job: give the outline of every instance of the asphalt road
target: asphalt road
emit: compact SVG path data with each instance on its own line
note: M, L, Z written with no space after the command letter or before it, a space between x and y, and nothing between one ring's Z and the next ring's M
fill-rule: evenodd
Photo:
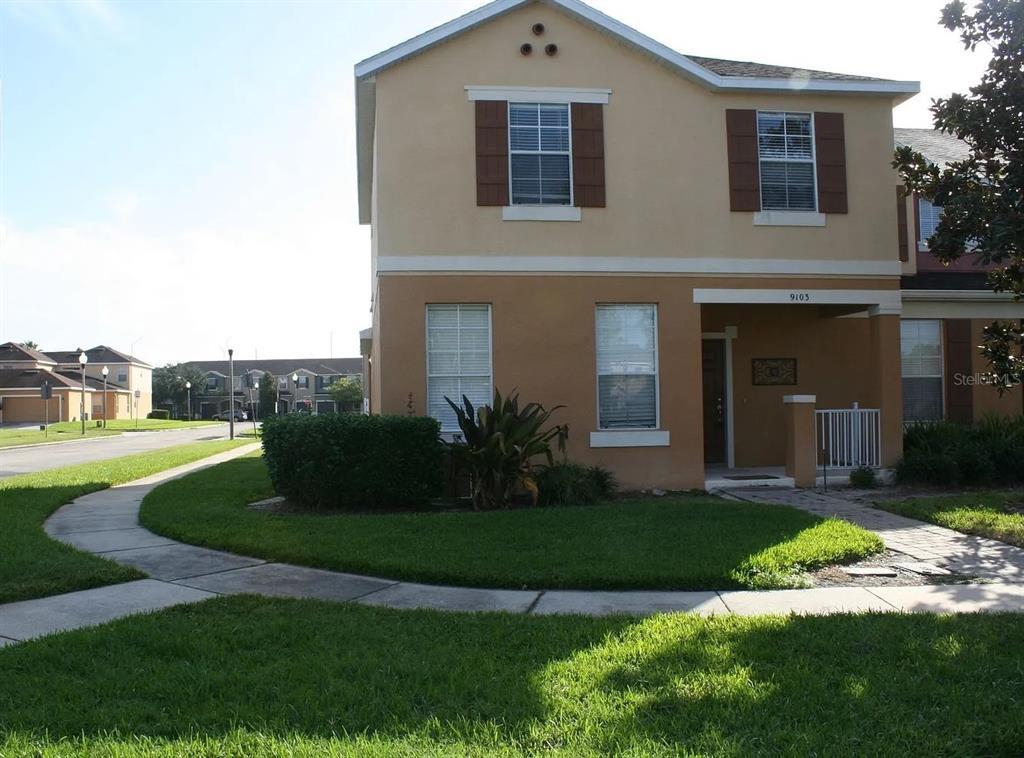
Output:
M126 433L122 435L64 442L30 447L0 449L0 478L53 468L119 457L136 453L156 450L202 440L228 438L228 423L213 426L176 430ZM236 423L236 434L252 427Z

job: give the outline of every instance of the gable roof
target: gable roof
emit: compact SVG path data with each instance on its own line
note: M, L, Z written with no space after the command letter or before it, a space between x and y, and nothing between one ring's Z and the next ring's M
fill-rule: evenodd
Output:
M300 370L315 375L337 375L341 374L352 375L362 373L362 358L313 358L311 359L275 359L257 360L239 359L234 361L234 370L236 377L252 371L263 372L268 371L276 377L288 376ZM211 361L190 361L186 363L205 373L214 373L227 377L230 363L226 360L213 360Z
M898 103L921 91L919 82L889 80L780 66L684 55L578 0L496 0L355 64L358 198L360 224L371 223L370 203L375 112L375 74L523 6L536 2L553 7L632 48L690 80L703 85L714 91L763 92L802 92L889 95Z
M929 161L941 167L949 163L963 160L968 157L970 149L967 143L952 134L929 128L894 128L894 141L897 146L907 146L920 153Z
M45 354L39 351L14 342L7 342L0 345L0 362L8 362L12 363L21 362L27 362L53 365L56 362Z
M132 363L146 367L152 367L142 360L111 348L103 345L99 345L84 351L91 363ZM78 364L78 357L82 350L72 351L47 351L47 355L51 361L61 364Z

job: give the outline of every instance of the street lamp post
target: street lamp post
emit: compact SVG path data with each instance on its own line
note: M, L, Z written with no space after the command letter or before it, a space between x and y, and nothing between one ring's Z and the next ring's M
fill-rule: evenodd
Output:
M256 394L256 401L254 405L251 401L252 408L253 412L253 420L254 436L257 432L257 411L259 404L259 382L257 379L254 383L254 387Z
M297 383L298 379L298 373L293 373L291 378L293 383L293 402L294 406L293 410L298 411L298 387Z
M228 348L229 362L229 438L233 441L235 437L234 424L234 384L233 361L233 349Z
M185 384L187 393L187 420L191 422L191 403L190 396L191 382L187 380Z
M102 369L103 383L103 428L107 428L107 384L109 371L109 367L105 365Z
M85 396L86 392L85 371L86 365L88 361L88 357L83 350L79 356L82 386L81 393L80 415L81 419L81 434L84 436L86 432L85 423Z

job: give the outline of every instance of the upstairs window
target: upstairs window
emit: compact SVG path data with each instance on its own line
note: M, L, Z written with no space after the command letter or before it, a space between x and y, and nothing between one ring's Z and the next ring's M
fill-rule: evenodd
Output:
M761 200L762 210L816 211L815 164L811 115L806 113L771 112L757 112L757 128Z
M299 375L296 382L296 387L302 389L309 389L309 375Z
M918 198L918 214L920 234L918 245L920 251L929 251L928 239L935 233L942 213L942 206L934 204L925 198Z
M219 382L218 378L213 376L209 376L206 380L206 389L210 391L216 390L219 386ZM119 376L119 381L125 381L121 379L119 374Z
M533 205L572 205L571 178L571 144L568 103L509 103L509 143L511 199L512 204Z

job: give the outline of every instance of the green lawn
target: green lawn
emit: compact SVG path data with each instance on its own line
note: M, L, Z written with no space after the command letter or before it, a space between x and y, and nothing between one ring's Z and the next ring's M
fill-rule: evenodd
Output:
M642 588L691 589L794 586L799 580L794 571L859 558L882 549L882 543L872 534L846 522L822 519L796 509L724 500L706 496L678 496L611 503L589 507L534 509L484 513L465 512L370 515L275 515L246 508L248 503L273 495L262 459L254 456L232 461L157 487L143 502L140 521L149 529L177 540L290 563L424 582L511 588Z
M898 514L932 523L964 533L988 537L1024 548L1024 490L1009 491L966 492L955 495L931 496L898 501L878 502L876 507Z
M83 439L80 422L61 422L51 424L46 434L37 427L13 429L0 429L0 448L22 445L44 443L51 443ZM137 428L135 420L108 420L106 429L97 427L95 421L86 422L86 438L116 435L128 431L152 431L202 426L220 422L202 421L184 421L153 419L139 419Z
M195 443L98 462L54 469L0 480L0 603L49 595L131 580L143 576L138 571L74 549L47 536L41 527L45 519L60 506L82 495L188 463L247 443L241 441L214 441Z
M0 649L0 755L179 756L556 756L797 755L802 756L1019 755L1024 739L1024 626L1019 615L876 615L816 617L701 617L682 614L637 618L540 617L391 610L311 601L271 600L243 596L209 601Z

